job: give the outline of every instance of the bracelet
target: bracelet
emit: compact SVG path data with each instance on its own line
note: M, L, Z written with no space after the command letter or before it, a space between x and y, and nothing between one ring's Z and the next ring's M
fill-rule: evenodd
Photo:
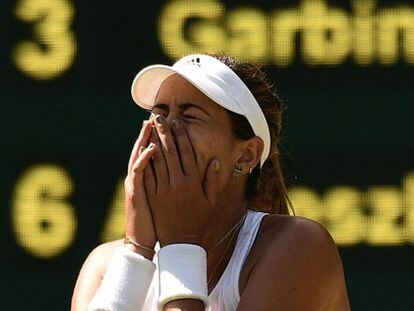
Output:
M136 247L141 248L145 250L150 251L154 256L155 252L153 249L152 249L148 247L142 245L135 241L129 237L128 236L123 240L124 244L131 244L135 246Z

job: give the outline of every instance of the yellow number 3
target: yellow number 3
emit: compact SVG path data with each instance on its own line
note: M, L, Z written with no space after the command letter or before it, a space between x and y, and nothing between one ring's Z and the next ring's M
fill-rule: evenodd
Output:
M42 80L46 80L54 78L65 72L72 64L74 60L76 52L76 42L74 34L70 31L70 26L74 13L74 8L68 0L21 0L16 7L15 13L18 18L26 22L34 22L34 27L35 41L25 41L21 42L16 46L13 56L16 66L22 71L32 78Z

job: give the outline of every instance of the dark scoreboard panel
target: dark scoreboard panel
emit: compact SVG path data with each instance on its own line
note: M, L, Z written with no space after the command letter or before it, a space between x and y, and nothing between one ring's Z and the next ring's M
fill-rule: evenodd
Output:
M79 267L91 249L100 243L121 237L123 226L123 182L130 150L146 115L135 106L129 94L133 77L140 68L155 63L172 64L178 57L193 52L222 51L264 67L285 101L282 155L289 192L297 214L316 219L327 227L340 247L353 310L411 310L414 306L411 297L414 287L414 79L414 5L408 0L383 1L365 0L343 1L310 0L294 1L225 1L213 0L133 1L8 0L3 2L0 17L0 267L2 278L2 305L7 310L40 309L67 310Z

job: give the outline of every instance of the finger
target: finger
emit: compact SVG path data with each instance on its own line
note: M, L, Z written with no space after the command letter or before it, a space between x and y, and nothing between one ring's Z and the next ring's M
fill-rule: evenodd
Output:
M147 195L151 196L155 195L157 186L156 179L153 167L151 162L145 167L144 172L144 182L145 190Z
M182 174L180 162L178 155L176 146L174 142L170 126L167 121L165 117L161 115L157 115L155 118L155 123L158 135L160 139L162 149L167 166L169 176L170 180L169 181L170 183L180 175Z
M156 188L157 192L168 186L169 182L168 169L165 160L160 141L157 133L155 127L153 127L150 139L150 141L154 143L154 149L155 149L152 161L155 176L157 184Z
M139 150L142 146L146 147L148 144L148 140L150 136L151 132L151 126L152 122L148 121L144 121L143 124L142 128L139 135L135 143L131 153L128 165L128 174L130 173L133 165L136 161L139 155Z
M176 137L179 155L181 162L182 171L183 171L185 175L189 176L194 175L198 175L198 170L195 156L193 148L188 136L179 119L172 120L172 126L175 137Z
M134 185L134 190L140 192L145 191L143 181L144 171L145 167L149 166L150 165L150 161L155 151L155 145L151 144L147 148L141 149L141 153L135 163L133 164L131 173Z
M208 167L205 175L206 175L203 185L204 192L211 206L215 206L217 201L219 184L219 178L220 166L221 164L219 159L215 159L210 162L210 163Z
M143 147L142 145L139 149L139 155L143 154L142 153L145 149L144 145Z
M146 120L144 121L143 122L142 127L140 131L139 135L135 142L132 150L131 153L128 165L128 172L130 172L133 164L136 161L137 157L137 153L142 145L141 142L143 137L144 138L145 137L145 133L146 131L149 132L148 125L148 121ZM150 135L150 133L147 133L147 135Z

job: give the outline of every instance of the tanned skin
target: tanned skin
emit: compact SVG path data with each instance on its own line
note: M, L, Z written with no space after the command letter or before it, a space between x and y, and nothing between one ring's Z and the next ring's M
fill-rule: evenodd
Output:
M158 94L151 116L142 129L136 145L148 145L149 141L156 144L155 148L139 153L135 146L131 155L126 186L127 198L131 188L139 186L147 192L138 197L147 197L147 202L134 203L132 199L126 203L127 235L145 238L139 242L153 246L158 239L161 246L173 243L189 243L201 245L207 249L229 230L247 209L247 203L244 195L249 169L259 164L264 142L257 136L247 140L236 139L232 134L231 121L225 109L213 102L185 80L177 75L173 75L165 81ZM327 231L318 223L301 217L281 215L266 215L263 219L256 239L241 272L239 282L240 301L237 310L244 311L258 310L305 311L321 310L344 311L350 310L343 269L336 245ZM120 240L100 245L92 251L83 265L76 284L72 300L72 311L84 311L97 291L115 247L127 247ZM207 256L208 279L213 279L208 286L209 294L218 282L228 263L235 246L235 238L230 245L223 243ZM203 302L193 299L179 299L166 304L163 310L204 310ZM243 165L243 174L236 182L232 177L235 162ZM177 165L177 159L182 160L179 169L169 175L170 180L164 181L165 171L173 172L172 168ZM174 220L172 215L176 215L179 226L169 226L165 219ZM188 240L181 238L192 228L195 238ZM172 129L171 123L178 118L181 122L180 129ZM194 187L195 191L184 191L188 185L195 185L200 182L204 187ZM138 249L132 249L151 260L152 254ZM166 121L160 124L154 121L157 115L163 115ZM213 162L220 159L220 171L215 173ZM154 157L163 160L148 166L149 159ZM156 206L169 204L169 214ZM221 255L229 245L228 253L220 263ZM156 186L164 191L158 191L155 197L151 191ZM176 188L173 197L169 188L173 184ZM150 218L148 208L152 210L154 225ZM180 221L183 217L192 218L189 222ZM155 237L153 232L162 232L162 236ZM158 184L150 178L156 175ZM216 274L210 274L217 265ZM137 205L147 206L138 210ZM184 206L188 200L192 205ZM206 228L206 223L213 224ZM189 175L191 183L187 184ZM138 218L137 210L141 213Z

